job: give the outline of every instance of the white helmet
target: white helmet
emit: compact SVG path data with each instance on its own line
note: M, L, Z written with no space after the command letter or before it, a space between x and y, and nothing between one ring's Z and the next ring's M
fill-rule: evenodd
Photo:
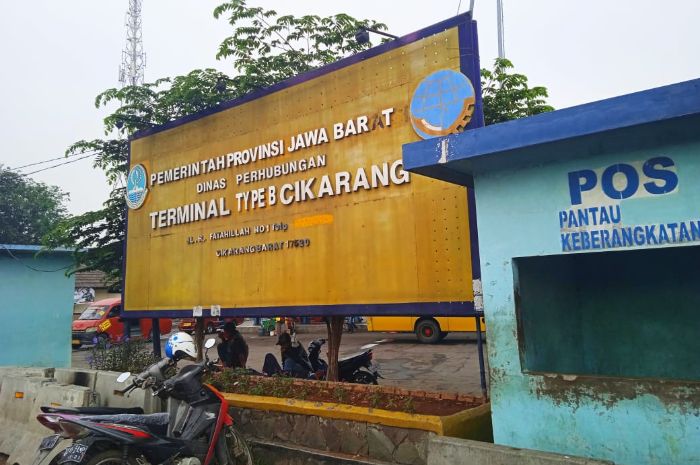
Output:
M197 354L196 346L195 346L193 338L188 334L181 331L170 336L165 347L165 353L167 357L176 360L178 360L186 356L196 358Z

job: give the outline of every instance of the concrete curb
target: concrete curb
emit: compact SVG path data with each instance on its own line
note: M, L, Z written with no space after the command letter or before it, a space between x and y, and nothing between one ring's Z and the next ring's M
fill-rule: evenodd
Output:
M258 460L262 463L289 464L338 465L392 465L392 463L360 456L354 456L338 453L318 450L300 446L293 444L286 444L279 441L266 441L254 439L246 439L251 447L254 461Z
M614 465L614 462L598 460L526 449L521 449L457 438L438 436L430 438L428 446L428 464L433 465Z

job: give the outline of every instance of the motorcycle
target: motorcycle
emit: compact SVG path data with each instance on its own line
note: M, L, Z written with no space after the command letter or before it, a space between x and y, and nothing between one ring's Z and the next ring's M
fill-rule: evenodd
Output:
M347 382L363 384L378 384L378 380L381 376L378 371L379 367L377 363L373 361L373 351L370 349L338 359L339 371L339 380ZM324 378L329 366L326 361L320 358L321 347L327 342L323 338L310 341L308 348L308 355L312 368L315 373L322 373Z
M57 433L42 440L34 465L52 464L109 465L148 465L152 464L185 465L252 465L253 461L247 443L233 427L233 421L228 412L228 405L222 394L212 386L202 383L201 379L204 374L217 368L205 353L204 361L183 367L173 378L165 379L165 372L177 365L177 361L166 358L152 365L134 378L130 385L118 392L127 395L136 388L152 389L153 395L178 400L180 404L175 414L159 413L145 415L123 412L119 409L110 411L77 409L47 409L37 416L38 422ZM72 443L60 453L52 452L62 439L71 439ZM127 372L119 376L116 382L123 383L132 376ZM216 343L212 338L205 345L207 351Z

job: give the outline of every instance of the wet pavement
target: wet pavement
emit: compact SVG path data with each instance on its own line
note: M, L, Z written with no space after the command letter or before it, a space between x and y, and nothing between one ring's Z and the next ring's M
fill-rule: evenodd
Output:
M341 345L341 356L361 351L365 347L371 347L374 353L374 361L380 364L379 372L385 378L380 380L380 384L420 390L455 392L466 394L481 395L477 346L475 336L462 333L451 333L442 342L432 345L420 344L413 334L355 332L343 334ZM275 345L276 337L244 334L250 350L248 366L257 370L261 369L265 354L270 352L279 357L279 347ZM298 334L297 338L306 348L311 340L321 337L326 338L326 330L324 325L310 328L308 332ZM73 367L88 368L89 347L73 351ZM321 351L325 360L326 345Z

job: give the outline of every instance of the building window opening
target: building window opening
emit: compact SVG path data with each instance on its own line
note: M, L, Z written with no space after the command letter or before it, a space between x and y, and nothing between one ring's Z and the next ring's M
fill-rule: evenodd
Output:
M523 371L633 378L655 378L700 381L700 279L697 272L700 267L700 247L688 246L667 248L515 258L513 262L519 345Z

